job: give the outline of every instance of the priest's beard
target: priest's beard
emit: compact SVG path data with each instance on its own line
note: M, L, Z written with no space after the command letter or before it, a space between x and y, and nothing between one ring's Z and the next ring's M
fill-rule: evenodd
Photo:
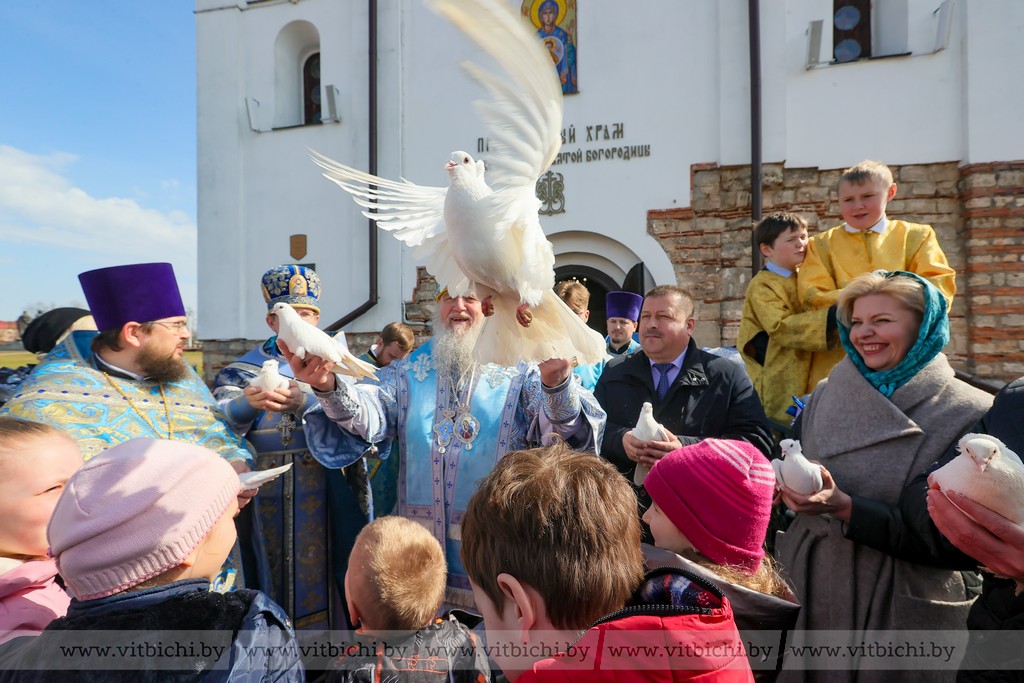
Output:
M168 356L149 347L143 346L139 352L137 363L142 375L149 380L157 382L171 382L183 379L188 375L188 368L183 357L179 357L174 354Z
M473 358L472 351L482 329L482 321L470 327L460 326L452 329L439 322L435 322L436 332L433 339L433 361L438 373L442 375L451 377L457 381L469 375L477 363Z

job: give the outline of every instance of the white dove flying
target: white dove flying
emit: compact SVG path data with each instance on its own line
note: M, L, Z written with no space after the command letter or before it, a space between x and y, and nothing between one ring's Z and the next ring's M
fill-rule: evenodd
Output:
M334 372L357 377L376 377L375 368L351 354L343 341L332 337L300 317L290 305L280 302L271 307L270 313L276 315L279 322L278 339L285 344L291 353L303 360L308 354L332 361L335 365Z
M997 438L981 434L966 434L958 443L959 454L945 465L929 475L929 484L938 485L942 491L953 491L979 503L1019 525L1024 525L1024 465L1019 457Z
M637 439L643 441L657 440L664 441L669 439L670 433L667 429L655 420L653 416L653 408L651 402L643 402L636 426L630 433ZM638 486L642 485L650 469L648 465L637 463L634 473L634 483Z
M290 384L289 380L279 373L278 360L271 359L263 362L261 369L257 372L256 376L253 380L249 382L249 386L253 386L265 391L270 391L278 389L287 390Z
M803 454L800 442L792 439L785 439L780 442L780 447L783 454L783 460L774 459L771 463L775 472L776 479L780 486L784 486L804 495L809 495L820 491L823 487L823 481L820 466L809 461Z
M370 175L313 153L313 160L327 171L323 174L353 196L368 216L426 258L429 271L453 297L473 291L481 297L487 317L473 353L477 361L513 365L522 360L540 362L550 358L575 358L582 364L596 363L605 356L604 340L554 294L554 253L540 226L536 182L554 160L561 145L562 93L548 50L505 0L433 0L428 4L454 24L500 65L501 77L470 62L461 63L465 70L488 91L491 99L475 103L487 126L489 142L487 169L490 185L484 179L484 164L464 151L453 152L445 165L449 182L448 188L420 186L403 179L397 182ZM448 108L460 103L446 102Z

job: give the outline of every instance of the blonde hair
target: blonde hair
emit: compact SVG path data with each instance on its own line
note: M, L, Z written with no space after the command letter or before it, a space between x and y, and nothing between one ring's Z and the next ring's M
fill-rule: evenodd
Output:
M911 277L896 275L885 275L877 271L860 275L848 283L839 293L837 303L837 318L846 327L850 327L854 304L858 298L871 295L888 295L908 310L916 314L918 323L922 322L926 306L924 289L920 282Z
M892 172L887 165L877 161L865 160L845 170L841 175L839 181L840 184L845 183L860 185L872 180L876 180L880 182L886 190L894 183Z
M373 630L417 630L429 624L441 605L444 596L447 568L440 544L423 526L402 517L386 516L377 519L362 529L356 539L349 561L349 585L352 592L350 598L357 607L364 627Z
M727 582L736 585L741 586L759 593L789 600L792 592L776 568L773 559L766 553L753 574L734 566L717 564L694 549L687 549L681 555L687 559L709 570Z
M586 286L576 280L566 280L556 283L554 289L556 295L560 298L578 315L582 315L589 308L590 293Z

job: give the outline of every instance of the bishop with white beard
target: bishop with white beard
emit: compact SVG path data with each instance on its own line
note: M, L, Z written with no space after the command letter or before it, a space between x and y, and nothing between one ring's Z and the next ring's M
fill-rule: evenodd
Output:
M522 363L514 367L477 363L471 354L484 319L480 300L474 295L451 297L444 291L439 298L434 337L405 359L378 370L378 378L354 384L336 381L330 363L315 357L289 359L297 378L313 386L324 410L307 416L307 432L312 440L331 440L331 432L339 429L381 446L397 438L401 455L397 513L429 528L447 553L448 571L447 605L474 608L470 586L460 560L460 527L463 513L477 483L506 452L536 447L554 433L576 449L596 451L602 437L606 415L591 394L573 376L569 359L552 359L537 365ZM330 466L344 467L358 459L362 453L341 454Z

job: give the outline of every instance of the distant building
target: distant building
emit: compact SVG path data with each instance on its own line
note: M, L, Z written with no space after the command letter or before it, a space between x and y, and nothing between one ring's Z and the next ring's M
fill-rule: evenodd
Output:
M209 359L266 336L258 276L270 266L289 261L315 265L324 285L324 322L350 318L344 329L370 336L392 320L410 319L408 303L429 314L414 255L381 230L373 270L368 222L348 196L323 178L308 157L307 147L358 168L368 168L372 148L380 175L432 186L447 183L442 166L454 148L487 159L486 132L469 103L484 94L458 67L459 60L480 58L479 50L420 2L309 0L196 0L198 100L199 325ZM1018 121L1024 98L1013 69L1024 24L1024 4L1016 0L957 1L951 0L783 0L760 3L760 75L764 210L797 210L818 230L838 224L835 185L840 170L868 157L890 164L900 187L891 215L933 224L959 277L950 353L956 366L984 376L1006 378L1024 373L1024 206L1024 141ZM605 290L679 282L692 287L701 301L696 338L707 347L734 343L751 266L751 65L747 0L650 0L633 5L581 2L575 5L577 94L566 96L562 153L543 182L549 191L542 223L555 249L558 278L585 277L598 310ZM375 48L371 41L369 11L376 11ZM375 136L368 119L371 104L376 106ZM372 48L376 82L369 83Z

